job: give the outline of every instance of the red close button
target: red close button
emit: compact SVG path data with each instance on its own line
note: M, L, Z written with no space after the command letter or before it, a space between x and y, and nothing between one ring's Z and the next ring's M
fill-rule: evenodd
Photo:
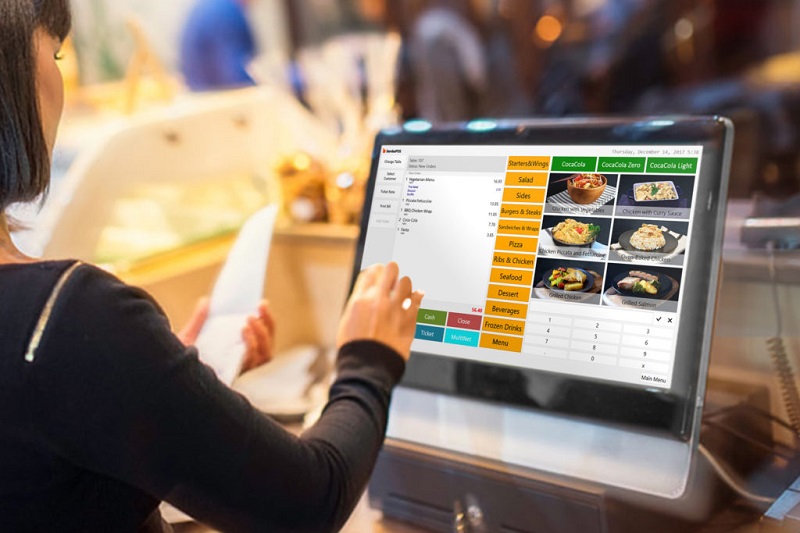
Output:
M452 313L452 312L448 314L447 326L451 327L464 329L479 330L481 329L482 319L482 315L475 315Z

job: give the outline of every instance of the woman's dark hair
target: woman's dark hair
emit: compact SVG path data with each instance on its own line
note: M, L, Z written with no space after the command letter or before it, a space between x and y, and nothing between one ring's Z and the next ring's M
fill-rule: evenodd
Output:
M34 32L38 27L63 40L71 28L71 18L68 0L0 0L0 107L0 216L12 203L32 201L47 191L50 175L50 156L42 128L38 99L34 42Z

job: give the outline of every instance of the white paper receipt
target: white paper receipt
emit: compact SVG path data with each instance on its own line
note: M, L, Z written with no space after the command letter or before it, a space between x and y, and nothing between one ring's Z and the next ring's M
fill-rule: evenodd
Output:
M245 346L241 336L241 331L248 316L256 313L263 294L266 269L277 210L277 206L268 206L255 213L243 225L212 290L209 315L196 341L200 359L214 370L221 381L230 386L240 372L245 352Z

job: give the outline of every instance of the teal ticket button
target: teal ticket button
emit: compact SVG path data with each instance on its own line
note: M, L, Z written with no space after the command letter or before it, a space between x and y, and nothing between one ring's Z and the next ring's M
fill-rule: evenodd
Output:
M473 347L477 347L479 343L480 333L476 331L471 331L448 328L445 333L444 340L445 343Z
M436 342L442 342L444 337L445 328L431 326L421 325L417 324L415 338L417 339L426 340Z
M552 164L552 171L579 172L596 172L598 157L554 157Z
M647 161L647 173L668 174L696 174L698 158L670 158L650 157Z
M420 309L418 313L417 323L424 324L429 324L442 326L446 326L447 312L443 311L424 309Z
M599 159L598 172L609 172L607 173L621 172L644 173L645 169L646 158L642 157L636 157L632 158L628 157L602 157Z

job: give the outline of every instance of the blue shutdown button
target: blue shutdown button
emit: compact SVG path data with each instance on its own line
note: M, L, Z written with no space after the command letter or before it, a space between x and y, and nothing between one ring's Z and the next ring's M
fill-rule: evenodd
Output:
M444 328L418 324L416 328L416 333L415 338L418 339L431 341L436 342L442 342L444 337Z

